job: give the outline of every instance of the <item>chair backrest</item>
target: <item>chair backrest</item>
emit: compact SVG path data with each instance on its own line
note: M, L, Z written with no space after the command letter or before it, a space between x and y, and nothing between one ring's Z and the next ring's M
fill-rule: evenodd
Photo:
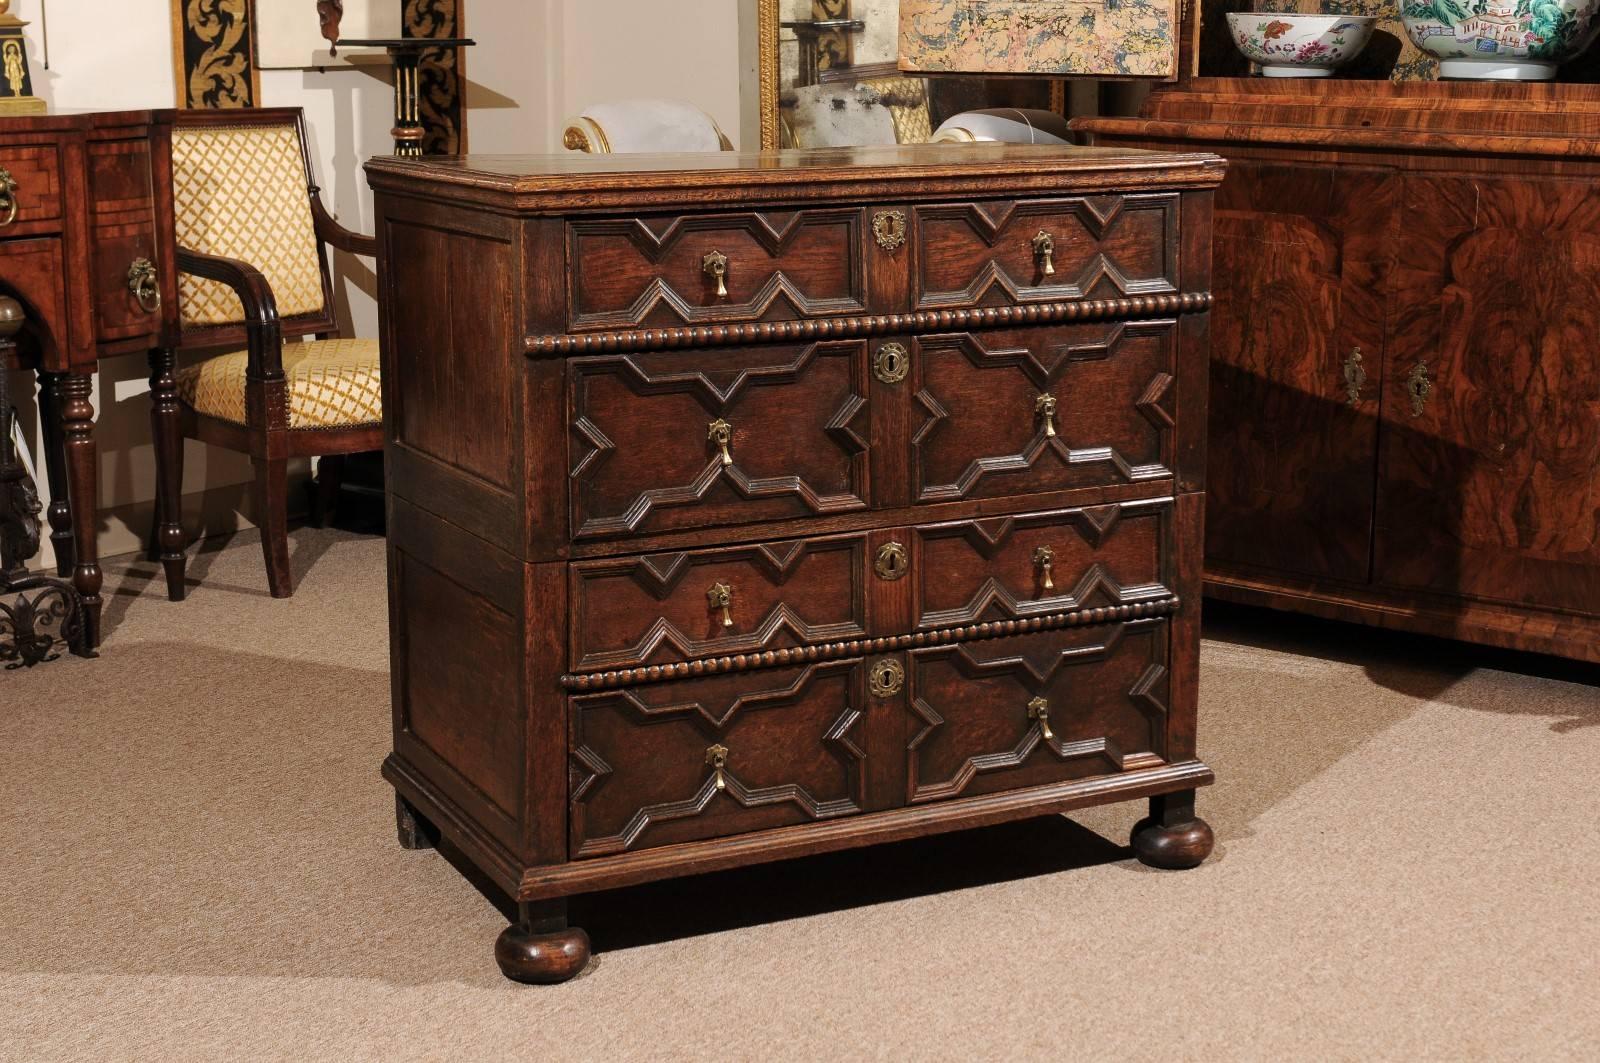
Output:
M1072 144L1073 140L1067 120L1061 115L1045 110L1009 108L996 108L963 112L953 116L942 123L931 139L935 143L960 143L993 142L1036 144Z
M185 122L180 114L171 131L172 212L177 245L189 250L241 260L258 269L272 287L280 318L329 315L322 256L311 209L311 181L298 112L257 112L237 121ZM243 322L243 306L231 289L218 282L185 274L178 277L179 321L184 329L228 326Z
M564 146L570 150L592 153L689 152L730 151L733 146L711 115L689 103L663 99L643 99L596 104L584 109L581 115L568 121L564 135Z

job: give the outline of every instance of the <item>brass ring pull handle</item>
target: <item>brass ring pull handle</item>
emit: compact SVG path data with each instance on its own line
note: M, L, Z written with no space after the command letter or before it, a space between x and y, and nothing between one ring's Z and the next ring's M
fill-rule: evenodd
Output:
M725 770L730 750L721 744L714 744L707 749L705 757L705 763L713 768L715 789L719 792L726 790Z
M5 211L4 217L0 219L0 228L8 226L16 220L18 214L19 206L16 194L17 184L8 169L0 167L0 209Z
M733 464L730 447L732 442L732 425L721 417L708 424L708 440L714 443L719 449L721 464L726 467Z
M714 250L703 256L702 267L704 273L716 281L716 298L726 298L729 293L726 283L726 278L729 262L728 257L719 251Z
M1035 697L1028 704L1028 718L1037 721L1043 738L1048 742L1053 742L1055 737L1049 725L1049 718L1050 708L1049 703L1044 697Z
M1047 591L1055 589L1052 576L1052 571L1055 554L1050 546L1040 546L1035 550L1033 558L1036 567L1040 569L1042 580L1041 587Z
M1425 412L1434 387L1429 375L1425 362L1419 361L1411 371L1406 380L1405 387L1410 397L1412 417L1420 417Z
M1043 418L1045 435L1049 437L1055 437L1057 433L1054 421L1057 409L1057 401L1053 395L1047 393L1038 395L1035 402L1035 414Z
M1367 381L1367 374L1362 364L1363 359L1361 351L1357 346L1343 363L1343 375L1348 405L1356 408L1361 400L1361 391Z
M735 625L731 615L731 608L733 593L731 586L725 583L717 582L707 591L707 598L712 610L720 609L722 613L721 627L731 628Z
M132 261L127 274L127 287L144 311L151 314L155 313L161 308L161 299L155 266L149 259L141 257Z
M1039 265L1041 276L1053 276L1055 272L1053 260L1054 246L1053 235L1042 228L1032 240L1033 253Z

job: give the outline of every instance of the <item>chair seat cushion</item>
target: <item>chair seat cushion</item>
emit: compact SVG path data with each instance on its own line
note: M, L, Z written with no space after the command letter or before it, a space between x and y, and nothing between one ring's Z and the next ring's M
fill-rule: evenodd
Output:
M379 345L375 339L336 339L286 343L281 350L289 400L289 429L308 430L352 427L382 423ZM198 364L180 368L176 382L181 399L199 413L235 423L246 424L245 391L247 355L243 350L217 356Z

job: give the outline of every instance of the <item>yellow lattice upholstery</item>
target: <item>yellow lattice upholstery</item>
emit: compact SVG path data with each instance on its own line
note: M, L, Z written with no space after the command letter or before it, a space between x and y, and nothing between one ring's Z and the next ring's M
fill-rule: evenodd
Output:
M382 423L379 346L376 340L336 339L284 344L282 357L289 398L289 428L293 430L341 428ZM243 350L180 369L176 377L180 398L202 414L241 424L246 423L245 392L247 357Z
M241 260L259 269L273 290L279 314L285 317L323 312L324 304L321 273L305 165L296 126L286 125L177 127L173 132L172 153L175 223L178 246L199 252ZM179 277L180 315L184 327L234 324L243 321L243 307L231 288L219 282L184 274Z

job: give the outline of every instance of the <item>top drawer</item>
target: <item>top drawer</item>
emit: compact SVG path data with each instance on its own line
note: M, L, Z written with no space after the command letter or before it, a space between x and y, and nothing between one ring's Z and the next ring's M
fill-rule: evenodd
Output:
M853 208L667 217L635 217L572 222L568 227L569 323L573 330L618 329L652 326L784 320L865 312L867 298L861 239L861 212Z
M914 297L919 310L1176 292L1178 288L1178 193L1115 195L1038 200L974 202L917 207L913 223L917 254Z
M60 165L56 146L46 145L0 146L0 237L7 236L9 228L37 222L58 221L62 215ZM16 208L14 218L10 207L13 202Z

